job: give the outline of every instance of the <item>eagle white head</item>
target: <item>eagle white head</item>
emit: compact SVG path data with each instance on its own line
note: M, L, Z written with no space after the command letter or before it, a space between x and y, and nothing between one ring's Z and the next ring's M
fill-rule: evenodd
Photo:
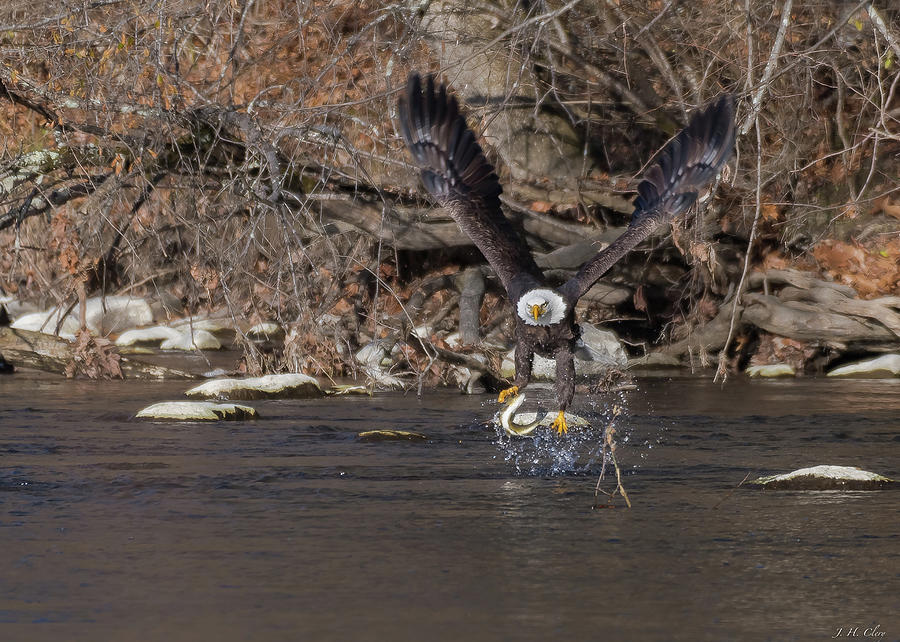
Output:
M515 306L519 318L529 325L538 326L549 326L560 322L565 317L567 309L566 304L561 295L552 290L544 288L535 288L522 295Z

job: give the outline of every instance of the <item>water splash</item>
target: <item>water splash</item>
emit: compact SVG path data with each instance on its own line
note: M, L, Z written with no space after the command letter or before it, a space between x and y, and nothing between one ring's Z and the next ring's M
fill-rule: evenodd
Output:
M616 428L615 440L620 443L627 442L631 436L628 424L627 390L620 390L612 392L595 394L588 397L581 396L577 414L588 421L588 426L572 427L566 435L560 436L547 426L542 426L526 437L509 437L497 421L491 424L497 433L495 444L499 451L497 455L515 467L517 474L532 476L554 476L574 474L598 474L603 464L605 434L609 427ZM529 386L529 393L534 394L534 399L529 399L527 405L533 408L537 404L539 414L544 412L546 392L535 386ZM607 465L611 463L606 451ZM553 405L552 396L548 402Z

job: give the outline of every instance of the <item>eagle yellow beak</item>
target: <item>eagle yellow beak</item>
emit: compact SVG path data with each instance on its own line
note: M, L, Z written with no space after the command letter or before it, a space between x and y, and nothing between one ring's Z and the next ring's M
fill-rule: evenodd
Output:
M533 304L531 308L532 315L535 321L537 321L542 311L542 306L538 304Z

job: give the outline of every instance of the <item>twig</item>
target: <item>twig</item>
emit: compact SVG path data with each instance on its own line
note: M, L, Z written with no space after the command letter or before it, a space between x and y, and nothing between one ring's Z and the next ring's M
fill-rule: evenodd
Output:
M615 496L616 492L622 495L629 510L632 506L628 496L622 483L621 476L621 472L615 454L616 445L613 439L616 432L614 425L615 417L621 414L622 410L620 406L617 405L613 407L613 420L606 429L604 439L601 455L603 463L601 467L601 472L595 488L593 510L598 508L597 498L602 491L611 501ZM606 453L608 447L609 455L614 467L616 474L617 485L615 490L611 494L600 490L600 484L605 475L606 459Z
M724 344L719 354L717 368L714 378L714 382L720 381L724 384L727 378L726 362L728 349L731 343L734 333L738 308L749 268L752 250L757 231L762 208L762 139L758 116L756 121L757 151L757 174L756 197L756 209L747 246L741 277L735 292L728 334Z
M735 492L739 488L746 482L750 475L752 471L746 474L739 484L733 488L720 500L713 506L712 505L712 510L715 510Z
M775 69L777 63L777 59L783 45L787 28L790 22L790 13L792 6L793 0L786 0L782 9L781 22L777 33L776 38L763 74L755 94L752 99L751 108L740 130L741 135L745 135L756 118L760 109L764 93L769 86L769 82Z

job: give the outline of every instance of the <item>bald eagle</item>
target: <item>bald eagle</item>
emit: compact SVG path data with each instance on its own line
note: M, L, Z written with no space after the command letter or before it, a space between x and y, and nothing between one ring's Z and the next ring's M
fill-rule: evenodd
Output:
M630 224L624 233L581 267L577 274L557 288L547 283L525 242L503 215L499 197L502 191L497 176L460 112L456 98L430 76L423 80L416 72L410 75L398 108L400 131L415 162L420 167L423 184L478 247L496 273L507 292L516 317L515 378L511 387L501 391L498 402L518 394L529 383L534 353L556 360L556 396L560 410L552 425L560 435L568 431L564 413L574 396L575 382L574 351L580 333L574 314L576 303L606 271L661 224L672 220L693 205L702 189L712 181L731 154L735 139L734 98L724 94L690 119L689 125L664 147L639 184Z

